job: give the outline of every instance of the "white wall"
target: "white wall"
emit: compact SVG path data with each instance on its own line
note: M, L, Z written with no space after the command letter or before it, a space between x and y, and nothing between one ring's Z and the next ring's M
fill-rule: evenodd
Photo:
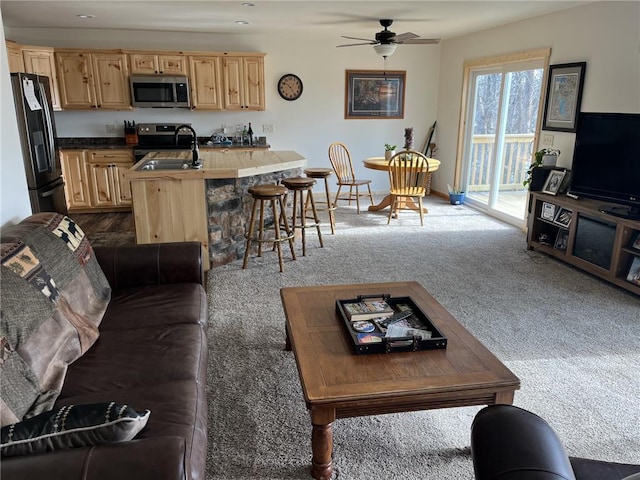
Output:
M10 79L6 47L0 12L0 96L2 105L0 117L0 226L15 223L32 213L27 189L26 176L23 165L21 148L19 140L12 89Z
M438 98L438 157L443 163L432 181L436 190L443 191L453 178L458 125L461 105L463 62L470 59L548 47L552 48L550 63L554 64L587 61L581 111L588 111L640 113L640 2L611 2L607 1L574 8L443 42L440 67L440 86ZM554 135L554 147L561 149L558 165L571 168L575 134L562 132L548 132Z
M230 125L251 121L258 136L264 123L275 123L276 132L267 136L272 148L296 150L307 157L312 166L328 166L327 147L334 140L344 141L350 146L358 176L374 179L373 189L381 192L389 188L386 173L364 169L360 161L364 157L382 155L384 142L403 145L404 127L414 127L414 146L421 150L429 127L437 118L438 126L434 139L438 146L437 156L443 163L433 177L433 190L446 193L446 183L453 183L457 138L463 61L470 59L544 47L552 47L551 64L581 61L587 62L582 109L586 111L640 112L640 61L639 56L640 2L600 2L495 28L487 31L442 42L439 46L401 45L388 62L388 69L407 70L407 96L405 120L344 120L344 78L346 69L382 69L384 63L368 46L335 49L340 39L333 36L323 37L307 31L303 39L284 36L216 35L203 34L41 29L5 29L7 37L26 44L92 48L185 49L208 51L265 51L266 111L232 113L137 109L130 112L57 112L56 117L58 136L106 136L105 123L121 125L123 120L180 122L189 120L200 135L208 135L223 123ZM275 88L278 77L287 72L297 73L304 81L304 93L298 101L290 102L280 99ZM563 151L558 163L568 167L571 163L574 134L554 132L555 146Z
M341 39L334 36L315 36L308 31L303 39L284 36L212 35L171 32L97 31L26 29L7 30L7 37L18 42L39 45L96 48L128 48L162 50L226 51L265 52L266 112L233 112L191 111L184 109L139 109L121 112L55 112L57 136L108 136L105 125L109 123L122 127L124 119L139 122L191 122L199 136L210 135L224 123L231 126L251 122L255 135L265 135L273 150L294 150L307 157L310 166L330 166L327 154L329 143L340 140L349 146L358 177L374 179L373 190L388 191L388 174L365 169L360 161L365 157L384 155L384 143L404 145L404 127L414 127L414 147L422 150L429 127L435 120L438 85L438 69L440 46L400 46L387 63L388 70L407 70L405 118L393 120L344 120L345 69L383 70L383 59L377 56L371 47L335 48ZM302 98L292 102L281 99L276 90L277 79L289 72L299 75L304 83ZM262 124L275 124L275 134L262 134Z

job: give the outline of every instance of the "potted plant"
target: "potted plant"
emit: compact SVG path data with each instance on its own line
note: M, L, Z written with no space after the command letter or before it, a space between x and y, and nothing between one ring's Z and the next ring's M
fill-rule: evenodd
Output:
M452 187L448 183L447 186L451 205L458 205L463 204L466 196L466 192L462 191L459 187Z
M396 153L396 145L388 144L390 143L385 143L385 159L388 160Z
M534 169L543 166L555 166L557 162L557 159L560 154L561 153L559 149L544 148L534 153L534 161L530 165L526 173L527 176L522 185L526 187L531 184Z

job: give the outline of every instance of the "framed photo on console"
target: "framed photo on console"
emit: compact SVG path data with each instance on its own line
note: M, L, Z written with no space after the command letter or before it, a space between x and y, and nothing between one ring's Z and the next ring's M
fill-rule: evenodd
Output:
M632 239L630 244L630 248L635 250L640 251L640 232L636 232L635 236Z
M572 218L572 211L565 208L561 207L558 211L554 219L554 222L566 228L568 228L571 222Z
M543 202L542 205L541 214L541 218L549 221L553 221L555 217L556 209L556 205L548 202Z
M542 189L543 193L554 195L558 194L563 184L563 180L567 172L563 170L551 170L548 175L547 179Z
M559 229L556 238L554 246L555 249L562 250L566 250L567 248L568 237L569 233L568 230L564 229Z
M630 282L636 285L640 286L640 257L635 257L631 265L626 279Z

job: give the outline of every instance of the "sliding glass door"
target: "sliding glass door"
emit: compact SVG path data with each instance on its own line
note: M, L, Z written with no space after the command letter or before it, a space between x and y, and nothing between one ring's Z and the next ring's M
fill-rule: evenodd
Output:
M523 226L528 195L522 183L526 177L526 171L531 161L537 124L544 68L544 59L505 63L488 67L476 67L469 70L467 90L468 94L461 184L467 191L467 202L515 225Z

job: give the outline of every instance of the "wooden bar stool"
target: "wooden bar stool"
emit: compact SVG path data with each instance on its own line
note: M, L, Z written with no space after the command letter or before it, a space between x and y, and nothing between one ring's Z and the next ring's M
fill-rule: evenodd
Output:
M274 249L277 249L280 269L280 273L284 271L284 267L281 243L285 241L289 242L291 252L293 260L296 260L293 241L294 236L293 231L290 227L286 215L285 205L283 200L288 191L285 187L278 185L256 185L247 189L253 198L252 212L249 224L249 232L245 235L246 243L243 265L242 269L246 268L252 241L258 243L258 257L262 257L262 249L263 243L272 243ZM265 229L264 223L265 217L265 203L271 202L273 217L273 238L265 238L265 231L271 230L271 228ZM257 235L254 235L256 213L259 207L259 226ZM280 221L281 217L283 220L282 224ZM284 232L280 231L284 228Z
M301 230L302 248L303 256L306 256L306 235L305 233L307 228L315 227L317 230L320 246L323 247L322 235L320 229L320 224L313 196L313 187L316 183L316 179L301 177L282 178L281 182L286 188L294 193L292 215L292 226L291 228L295 235L296 228ZM311 206L313 217L308 217L315 221L313 224L307 224L307 201ZM296 208L299 203L299 212L297 215ZM306 199L303 197L306 190Z
M308 177L316 179L324 179L326 199L327 207L317 207L317 211L326 211L328 212L332 234L335 234L335 221L334 212L338 206L331 203L331 199L328 181L328 179L333 173L333 169L329 168L309 168L304 170L304 172Z

